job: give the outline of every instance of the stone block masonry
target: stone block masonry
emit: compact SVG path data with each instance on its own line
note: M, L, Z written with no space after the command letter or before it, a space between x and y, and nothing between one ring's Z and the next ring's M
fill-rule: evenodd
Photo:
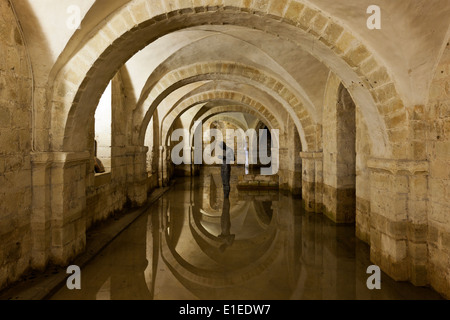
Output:
M30 157L31 147L31 89L32 83L26 48L22 35L11 7L7 1L0 1L0 8L0 161L0 289L10 283L18 279L25 270L29 267L32 251L30 231L30 221L32 208L31 171L31 161Z
M426 222L428 226L428 275L430 284L439 292L443 292L446 297L450 299L450 190L450 44L447 40L441 60L437 67L435 76L430 89L430 95L428 105L422 109L426 112L415 112L415 118L416 128L422 128L426 138L426 156L429 161L430 167L428 185L419 182L415 187L423 192L427 191L429 201L427 209L428 214ZM420 111L419 107L415 109Z

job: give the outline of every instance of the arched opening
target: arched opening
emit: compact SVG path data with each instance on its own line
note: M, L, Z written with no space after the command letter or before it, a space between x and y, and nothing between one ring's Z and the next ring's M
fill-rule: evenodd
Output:
M324 147L324 175L323 198L324 213L334 221L340 223L354 223L356 214L356 106L351 96L346 88L340 83L337 94L337 100L334 108L325 110L323 131L324 137L323 141Z
M180 97L179 105L191 98L187 105L207 103L214 98L240 102L245 105L254 107L273 123L275 119L284 123L287 113L295 124L302 143L301 151L319 151L321 146L318 137L320 118L315 114L303 106L303 97L291 93L290 87L283 82L277 81L278 74L270 78L265 76L271 72L257 70L251 74L247 68L242 68L241 81L243 76L253 79L261 84L256 88L262 93L258 94L245 81L245 85L237 81L226 79L226 83L217 81L218 74L234 73L236 69L241 71L241 65L209 64L204 71L202 65L196 65L191 69L200 74L208 74L208 77L198 77L196 81L211 81ZM355 69L347 65L349 59L344 59L332 52L330 48L321 47L321 53L311 51L306 44L312 41L310 35L305 36L302 31L296 30L291 26L285 26L293 33L289 35L276 27L284 39L292 39L294 34L302 34L303 43L298 43L299 47L316 57L327 66L331 66L339 72L345 82L358 100L363 101L364 116L374 121L367 122L369 126L376 130L369 130L372 140L372 146L377 154L387 154L391 152L387 133L382 118L379 114L371 92L365 82L361 82ZM196 74L176 70L169 81L160 81L169 72L164 65L160 74L156 73L155 83L148 87L148 97L151 103L149 108L136 109L137 117L132 117L133 128L142 124L139 139L132 139L133 145L140 152L134 155L131 179L141 180L146 165L135 161L141 158L146 150L139 150L145 131L154 111L158 108L159 104L171 94L181 88L186 89L186 85ZM96 87L101 87L103 75L92 68L80 94L76 98L76 104L81 108L74 107L70 110L66 125L67 132L64 145L78 147L73 144L73 133L86 115L81 110L82 106L89 105L89 90L94 96ZM289 144L285 144L282 153L282 158L292 157L290 161L280 161L280 179L278 188L281 180L283 188L298 188L292 185L296 180L300 165L296 158L297 148L290 149ZM130 49L126 55L113 48L106 55L111 55L112 59L99 60L96 67L106 72L113 69L114 64L122 63L140 49L150 43L152 39L145 41L133 43L128 39L129 33L124 33L124 41L130 45ZM160 140L159 149L159 174L160 186L166 185L171 177L174 169L170 161L171 150L173 146L170 141L166 144L164 140ZM130 193L137 203L142 203L147 193L147 189L135 185L134 180L132 189ZM270 107L268 112L258 105L262 103L253 97L267 94L262 88L269 88L271 97L265 97ZM263 185L268 186L275 181L265 181L261 180L248 183L254 187ZM315 178L320 177L320 165L316 163L310 173ZM197 26L198 20L190 24L188 16L183 27L187 30ZM155 24L149 27L148 33L156 36L159 32ZM186 127L182 120L177 119L174 129ZM271 133L266 148L268 157L272 156L271 147L267 148L272 139ZM137 104L147 101L147 94L141 94ZM160 33L159 38L174 31L170 29ZM227 12L219 20L228 22ZM142 30L136 30L134 36L138 37ZM107 60L115 62L111 65L105 64ZM165 134L165 128L161 127L161 135ZM223 12L218 10L217 15L221 16ZM241 94L250 90L252 94ZM233 18L237 26L241 27L237 21ZM295 133L293 138L295 146L296 137ZM317 182L314 187L318 186L322 182ZM289 163L294 163L293 167L289 167ZM271 26L270 19L265 19ZM259 18L252 16L250 20ZM240 33L246 29L239 29ZM259 25L255 20L254 25ZM205 15L211 15L208 11ZM171 108L177 108L174 104ZM167 116L163 113L162 118ZM276 107L277 103L281 108Z
M371 88L367 88L364 81L361 81L360 76L339 57L328 47L333 47L334 43L324 41L316 44L325 50L319 53L312 52L313 55L320 55L320 59L334 70L338 72L343 80L353 92L353 96L362 102L363 108L363 112L366 116L374 119L368 124L372 138L374 152L378 154L389 154L391 148L388 144L389 139L386 132L382 129L386 127L377 110L376 104L373 97L376 95L376 87ZM308 46L309 42L317 40L313 37L314 32L305 36L305 33L288 24L281 26L286 29L282 29L273 25L272 21L265 16L265 23L270 25L271 28L264 27L265 30L270 30L288 39L292 39L292 34L288 37L287 32L300 35L301 42L297 42L301 48L311 52L311 47ZM233 11L233 23L239 25L239 19L236 19L236 15L235 8L231 7L221 8L222 7L214 8L218 10L213 10L202 15L202 18L207 18L211 15L218 14L217 18L210 21L220 21L225 24L229 24L228 10ZM114 60L122 62L139 49L143 47L141 42L129 41L127 32L123 39L126 44L130 44L129 51L115 57ZM388 92L390 93L376 98L377 103L382 104L390 100L396 96L395 89ZM144 32L154 34L157 23L138 30L133 36L138 37L138 33ZM370 52L361 43L356 50L364 52L364 60L370 58ZM77 123L72 121L77 117L72 111L68 119L68 129ZM348 37L350 43L360 43L343 29L341 29L339 35L343 33ZM103 70L107 69L114 68L113 64L108 68L108 65L99 61L99 63L96 67ZM350 65L354 64L358 65L361 61L352 61L353 56L350 53L354 51L350 49L348 61L350 61ZM88 91L97 89L88 87L86 91L79 98L85 97L91 95ZM91 70L95 79L99 74L95 70ZM253 15L250 19L259 19L260 15ZM172 19L177 20L178 16L167 15ZM60 89L64 90L66 84L62 84L62 88L57 88L56 92ZM315 10L311 10L314 15L321 15ZM257 21L254 21L253 26L260 26ZM184 21L187 28L189 23L185 18ZM113 51L117 53L115 49L108 51L108 55ZM89 103L85 103L80 100L82 105L89 105ZM304 6L299 6L301 13ZM250 23L246 16L245 23ZM337 26L330 23L330 28ZM201 21L197 19L196 24L201 23ZM336 46L337 49L342 50L342 47ZM288 16L288 20L295 17ZM164 32L169 32L172 30L164 30ZM359 82L362 86L356 86ZM158 39L161 35L155 36ZM66 143L71 144L67 139ZM378 67L375 62L374 67ZM369 74L367 78L372 78ZM180 9L179 13L184 12ZM377 82L376 85L382 85ZM149 43L148 39L145 43ZM67 137L73 136L69 134ZM102 81L99 81L100 86Z
M95 149L94 153L95 159L95 172L100 173L111 172L111 165L112 125L112 84L110 82L103 94L96 109L95 118L95 143L94 141Z

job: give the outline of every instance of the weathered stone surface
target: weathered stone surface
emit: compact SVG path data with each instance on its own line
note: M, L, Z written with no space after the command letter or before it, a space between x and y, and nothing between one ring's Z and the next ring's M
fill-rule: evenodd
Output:
M273 129L280 129L280 170L276 176L246 175L233 182L243 188L276 189L302 195L307 211L325 214L337 223L356 223L357 236L371 246L371 259L396 280L407 280L419 285L429 285L450 298L450 203L450 49L445 33L448 27L432 9L418 20L412 13L417 8L414 4L407 9L395 9L396 23L419 21L413 35L400 41L387 25L375 38L363 27L355 31L354 10L363 9L360 3L326 5L328 1L248 0L132 0L119 7L92 5L79 30L64 30L65 15L46 20L42 10L32 10L18 1L0 2L0 177L0 288L19 278L27 267L44 268L49 261L65 265L84 248L86 230L124 208L142 205L155 187L167 185L175 173L198 174L199 165L174 167L170 158L172 130L182 128L192 131L194 120L207 120L218 114L231 113L239 127L260 128L258 121ZM103 175L94 174L93 142L95 121L101 121L101 115L94 118L95 109L107 83L112 79L111 144L99 146L109 171ZM61 29L51 35L49 24L62 22ZM250 190L253 199L264 198L260 190ZM18 16L10 5L17 2Z
M0 6L0 53L1 57L0 68L0 222L0 289L17 280L28 267L32 252L30 233L30 219L32 207L30 154L31 150L31 125L30 121L31 109L31 77L23 39L19 31L12 9L7 1L1 1Z

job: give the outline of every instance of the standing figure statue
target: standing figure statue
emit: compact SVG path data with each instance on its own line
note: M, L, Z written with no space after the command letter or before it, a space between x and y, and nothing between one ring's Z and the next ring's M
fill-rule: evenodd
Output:
M230 192L231 168L231 163L234 162L234 153L232 149L227 147L227 146L224 141L223 143L222 141L223 156L220 157L222 161L221 171L221 175L223 186L224 194L224 198L228 200Z

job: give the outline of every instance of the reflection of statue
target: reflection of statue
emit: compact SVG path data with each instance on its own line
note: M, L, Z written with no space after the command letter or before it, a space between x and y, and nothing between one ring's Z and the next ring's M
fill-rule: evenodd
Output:
M223 141L222 149L223 147L223 156L220 157L221 161L222 159L221 175L223 186L224 193L224 197L225 199L229 198L230 190L231 168L231 164L234 160L234 153L232 149L228 148L226 144Z
M221 245L220 250L223 252L234 243L235 237L235 235L230 233L231 229L230 204L230 202L229 198L225 198L223 203L223 207L221 219L221 228L222 232L219 236L219 238L223 240L223 244Z

